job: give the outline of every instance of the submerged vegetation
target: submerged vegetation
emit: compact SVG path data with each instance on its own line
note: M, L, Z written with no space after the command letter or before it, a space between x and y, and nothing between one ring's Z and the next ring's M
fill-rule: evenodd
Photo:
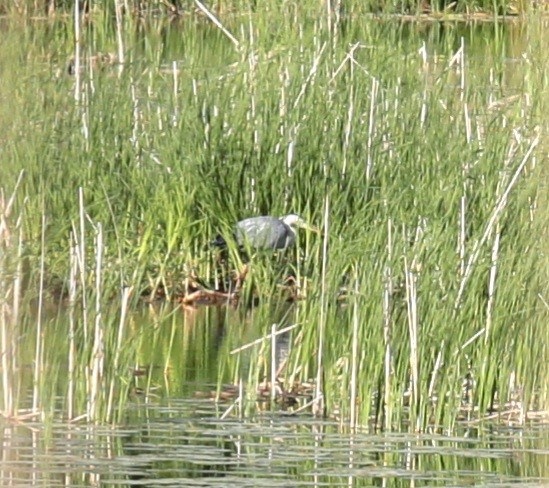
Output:
M285 392L308 384L314 412L337 416L353 426L370 422L389 430L406 422L416 431L431 425L451 427L457 419L477 420L495 413L521 421L548 407L549 335L547 172L548 46L542 19L530 18L522 24L408 26L337 15L314 2L285 3L268 12L243 8L241 16L207 9L190 20L141 19L118 10L115 17L90 12L78 22L62 16L24 27L5 19L6 42L0 54L2 93L0 108L0 255L1 411L6 417L23 416L31 403L30 415L48 415L60 409L66 417L114 422L134 389L136 374L146 374L138 389L148 396L163 377L165 393L181 392L188 380L212 380L230 383L240 406L244 383L250 399L260 390L275 397L277 375ZM146 305L147 301L175 302L189 290L226 293L244 266L235 248L224 261L207 243L238 220L255 215L282 215L297 212L323 231L299 236L297 248L283 256L256 256L248 266L246 280L238 280L239 305L190 313L182 319L181 308ZM274 336L285 327L292 343L284 369L275 361Z

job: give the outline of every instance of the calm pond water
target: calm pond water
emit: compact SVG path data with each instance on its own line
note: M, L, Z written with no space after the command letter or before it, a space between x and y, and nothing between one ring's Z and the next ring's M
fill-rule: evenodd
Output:
M461 426L453 434L435 433L416 435L391 433L381 434L362 432L351 435L336 422L312 419L309 415L290 416L278 413L266 413L243 419L221 416L228 405L220 405L208 400L173 399L155 403L135 403L128 406L126 423L113 429L60 422L45 429L41 423L0 424L2 451L0 463L0 484L7 487L138 486L156 487L175 486L271 486L275 487L320 486L434 486L535 487L549 485L549 430L546 425L533 425L517 428L495 425L481 429L474 426Z

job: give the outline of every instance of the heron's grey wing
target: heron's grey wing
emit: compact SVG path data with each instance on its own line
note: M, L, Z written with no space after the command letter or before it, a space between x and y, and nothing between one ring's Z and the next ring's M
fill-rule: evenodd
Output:
M276 247L278 249L285 249L290 247L294 245L295 240L296 236L295 231L289 226L283 222L280 223L285 227L285 232L284 236L281 235L278 240Z
M288 227L276 217L271 217L265 216L263 217L255 217L243 220L238 223L236 233L237 242L241 245L247 243L251 246L256 248L271 249L282 248L286 246L281 244L287 242Z

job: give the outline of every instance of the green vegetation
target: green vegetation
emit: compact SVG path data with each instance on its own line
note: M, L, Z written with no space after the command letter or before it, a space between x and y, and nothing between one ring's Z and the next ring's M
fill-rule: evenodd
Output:
M1 73L0 134L1 183L0 258L2 413L18 415L32 386L34 412L52 413L61 394L64 415L102 421L115 420L115 405L124 403L133 381L130 366L155 364L145 382L147 388L167 371L166 392L182 391L184 380L200 379L218 363L218 382L246 380L249 395L270 371L270 353L265 344L231 356L228 351L271 332L271 324L297 324L286 374L289 380L317 382L329 416L338 411L343 419L395 429L405 421L419 431L429 424L451 426L461 416L481 417L492 411L511 411L514 417L549 404L547 257L547 148L541 142L546 131L548 48L541 21L532 18L524 25L492 24L480 27L441 24L422 28L315 13L311 5L276 4L272 11L218 18L220 26L200 15L180 23L154 19L92 17L76 27L82 32L75 57L75 27L69 17L23 27L13 20L4 25L6 41L0 54ZM288 310L278 284L286 273L283 260L260 259L251 264L238 310L211 311L184 321L195 328L178 332L173 309L135 315L145 295L163 290L169 300L185 289L185 282L195 275L213 286L221 277L208 241L241 217L296 212L324 230L322 235L301 234L299 249L290 259L302 299ZM226 340L219 346L218 337L197 328L224 325ZM247 307L259 295L261 307Z
M498 15L515 15L545 8L542 2L529 2L522 0L461 0L457 1L443 0L329 0L325 2L306 2L301 6L295 3L279 2L268 7L276 10L282 7L291 10L302 8L304 11L321 13L330 7L334 12L339 12L345 15L376 14L387 15L426 14L430 15L453 14L472 16L481 14ZM128 7L129 12L134 15L147 17L153 15L188 16L196 11L198 3L206 5L217 14L227 14L261 10L257 3L249 0L198 2L194 0L150 0L146 2L138 0L117 1L121 7ZM70 0L18 0L13 2L6 2L0 9L0 14L46 16L65 15L74 8L74 2ZM81 12L100 12L114 14L115 2L108 0L80 0L78 5Z

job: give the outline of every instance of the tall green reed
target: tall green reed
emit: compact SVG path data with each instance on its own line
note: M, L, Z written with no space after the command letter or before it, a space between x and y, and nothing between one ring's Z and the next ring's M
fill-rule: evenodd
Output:
M123 359L117 354L127 346L125 323L129 288L137 298L146 290L163 288L171 299L191 272L214 284L214 255L207 244L219 230L227 232L238 218L260 214L281 214L296 211L325 230L321 237L305 234L293 259L297 279L307 286L307 297L282 324L301 323L287 373L303 381L314 377L328 413L338 410L357 424L371 420L390 429L407 419L416 430L432 422L448 425L474 405L484 412L513 400L526 409L546 397L547 368L535 358L544 356L543 324L547 311L539 306L538 294L543 295L543 277L537 264L539 244L536 179L540 173L539 107L531 95L543 84L543 72L525 62L527 85L516 82L510 65L491 51L503 52L502 45L479 47L474 38L435 28L428 34L406 27L349 20L337 30L325 14L317 19L284 10L276 13L279 29L266 15L250 14L246 20L230 19L222 24L238 41L238 46L217 26L203 20L181 26L153 22L146 28L82 24L82 70L75 79L64 75L34 78L28 74L41 71L34 63L17 92L22 102L21 118L14 116L7 152L16 163L6 179L12 182L20 167L27 169L17 204L24 207L29 268L44 270L30 275L29 283L68 294L74 311L71 346L72 387L81 392L74 416L85 411L90 418L112 418L113 391L131 381L120 373L129 365L132 347ZM242 294L247 298L277 296L281 268L266 258L255 262ZM240 358L222 365L220 379L262 381L270 372ZM125 65L97 67L88 61L95 50L115 50L125 48ZM58 24L58 50L73 56L71 25ZM252 310L254 330L267 335L274 320ZM31 122L25 140L16 134ZM84 365L84 377L75 372L76 364ZM491 69L480 60L495 57ZM104 319L113 302L117 313ZM535 354L525 354L526 343Z

